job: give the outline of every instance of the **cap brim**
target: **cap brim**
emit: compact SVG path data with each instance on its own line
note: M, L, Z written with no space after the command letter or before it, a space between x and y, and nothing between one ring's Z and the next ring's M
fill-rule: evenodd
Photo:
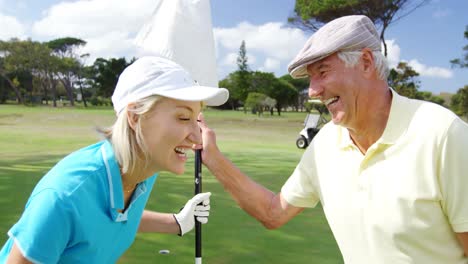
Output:
M304 64L291 70L290 75L295 79L305 78L308 77L307 69L306 64Z
M331 52L325 52L319 54L313 55L309 55L302 58L300 60L294 61L289 65L293 65L292 66L290 70L290 75L295 79L305 78L309 77L307 69L307 66L323 59L331 55L333 53ZM294 64L298 64L298 66L294 66Z
M229 91L224 88L219 88L203 86L191 86L184 88L180 88L176 90L172 90L162 91L158 92L159 95L174 99L186 101L203 101L208 106L218 106L224 104L228 100L229 96Z

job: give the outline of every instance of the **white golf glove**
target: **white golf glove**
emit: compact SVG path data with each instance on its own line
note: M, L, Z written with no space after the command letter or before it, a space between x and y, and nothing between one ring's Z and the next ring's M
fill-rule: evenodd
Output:
M209 198L211 195L210 191L205 193L200 193L196 195L186 203L179 213L175 214L174 213L174 217L179 226L180 230L180 236L182 236L193 229L195 225L195 217L200 223L205 224L208 222L208 219L210 207L210 202Z

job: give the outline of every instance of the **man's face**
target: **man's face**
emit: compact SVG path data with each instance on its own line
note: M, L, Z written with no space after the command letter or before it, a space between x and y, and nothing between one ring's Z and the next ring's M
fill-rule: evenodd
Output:
M325 58L312 64L308 65L307 69L310 81L309 88L309 96L312 98L318 98L325 104L332 116L332 120L335 124L347 127L352 127L359 118L358 104L361 86L359 81L362 73L359 70L360 61L355 67L346 67L344 62L340 60L335 53Z

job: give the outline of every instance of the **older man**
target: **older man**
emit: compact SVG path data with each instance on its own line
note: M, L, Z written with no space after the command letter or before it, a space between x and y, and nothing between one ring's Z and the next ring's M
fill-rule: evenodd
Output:
M388 70L385 58L381 53L379 37L372 22L366 16L346 16L330 22L317 31L307 42L288 68L294 78L306 77L310 79L309 96L321 99L332 115L332 122L325 125L311 143L296 168L279 193L275 194L252 180L235 167L227 158L223 156L216 145L214 133L202 123L205 164L242 208L268 228L276 228L287 222L307 207L314 207L320 201L344 259L345 263L403 263L466 264L468 259L468 199L465 190L468 185L468 125L447 109L434 104L402 97L389 87L386 81Z

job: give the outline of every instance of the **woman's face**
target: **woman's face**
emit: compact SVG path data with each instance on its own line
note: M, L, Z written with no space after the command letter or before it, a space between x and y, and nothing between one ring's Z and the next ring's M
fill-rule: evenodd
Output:
M198 115L201 110L201 102L182 101L168 98L162 98L157 101L155 105L147 114L142 117L141 124L141 132L146 144L146 150L149 154L149 158L148 168L154 172L167 171L177 174L182 174L185 169L185 163L187 159L186 153L192 149L193 144L197 143L201 143L201 135L197 120Z

